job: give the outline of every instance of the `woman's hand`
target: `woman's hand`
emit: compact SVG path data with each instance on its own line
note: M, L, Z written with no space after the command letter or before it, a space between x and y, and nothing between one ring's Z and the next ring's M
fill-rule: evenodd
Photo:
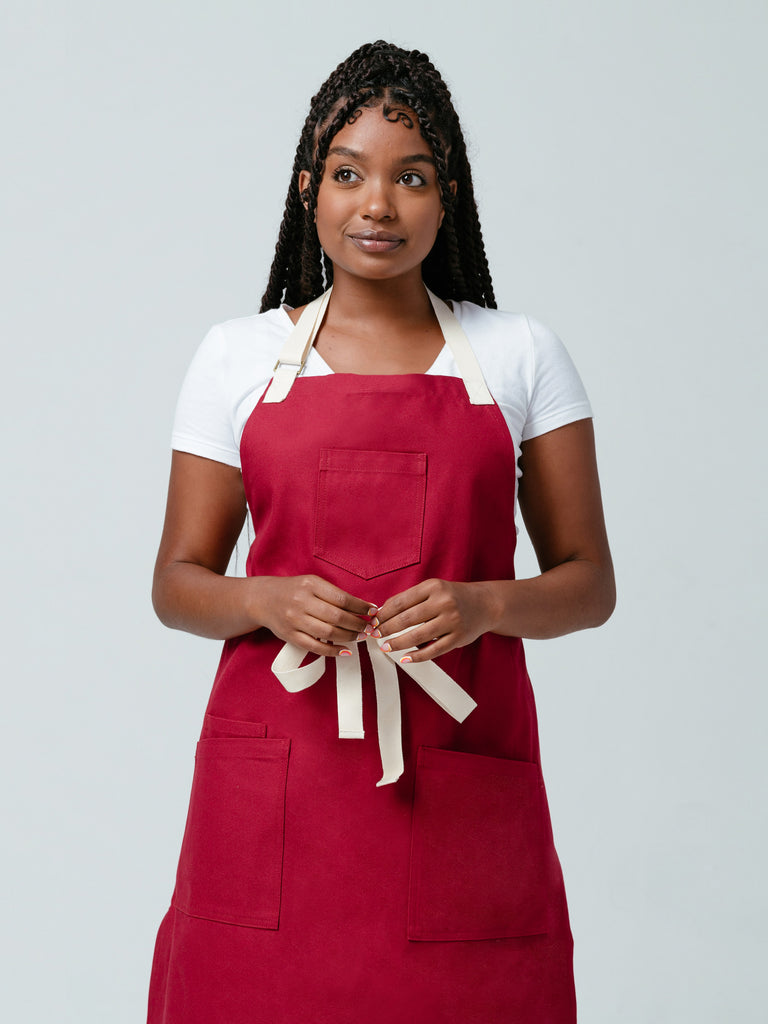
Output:
M333 657L349 653L348 645L364 637L364 631L376 609L318 576L304 575L295 577L256 577L252 579L254 594L254 614L258 621L278 637L316 654Z
M410 629L407 633L387 641L383 649L395 652L418 646L421 650L409 652L404 658L415 663L422 662L472 642L483 633L493 629L495 625L497 599L494 593L495 584L482 582L454 582L438 579L429 579L387 600L378 612L379 628L382 638L387 638L401 630Z

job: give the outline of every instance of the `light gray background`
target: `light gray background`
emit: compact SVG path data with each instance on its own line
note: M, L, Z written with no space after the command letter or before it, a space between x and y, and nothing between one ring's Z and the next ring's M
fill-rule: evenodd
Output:
M128 2L5 0L2 27L3 374L3 738L4 1020L131 1023L142 1019L154 934L169 899L186 808L194 745L219 645L162 629L149 605L150 575L163 512L172 408L187 363L210 323L255 311L265 282L295 146L310 96L333 66L359 43L382 36L427 50L447 76L466 127L499 304L532 313L562 334L593 398L606 509L617 567L620 605L606 628L527 648L540 710L544 765L571 907L582 1023L765 1021L766 803L762 784L766 705L763 647L766 465L760 419L765 390L765 180L766 7L758 2L555 0L393 5Z

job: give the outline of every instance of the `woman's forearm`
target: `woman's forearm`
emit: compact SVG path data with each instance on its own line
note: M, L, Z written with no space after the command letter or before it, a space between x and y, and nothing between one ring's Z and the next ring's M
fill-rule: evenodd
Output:
M615 601L612 569L609 556L604 563L584 558L562 562L532 579L460 582L437 579L427 580L387 600L378 611L379 628L386 652L408 651L407 661L422 662L472 642L484 633L531 638L549 638L601 624L611 613Z
M152 604L164 625L210 638L225 639L246 634L262 627L268 629L276 636L316 654L335 657L348 651L348 645L360 638L371 617L369 603L345 592L333 584L315 575L283 576L229 577L193 562L172 561L156 569Z
M599 566L587 559L575 559L556 566L534 578L509 581L490 581L477 584L485 592L489 610L490 631L503 635L535 639L546 639L601 625L609 618L615 605L615 587L612 569Z
M226 639L253 631L262 625L259 612L263 578L253 577L244 578L225 576L198 564L186 562L172 562L156 571L152 593L153 606L160 620L168 627L215 639Z

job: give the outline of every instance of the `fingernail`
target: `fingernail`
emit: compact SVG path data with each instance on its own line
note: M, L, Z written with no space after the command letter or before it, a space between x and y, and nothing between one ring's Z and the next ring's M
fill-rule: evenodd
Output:
M367 639L368 631L367 629L365 632L359 633L357 634L356 639L358 641L363 641Z
M375 638L381 638L382 635L379 629L373 629L372 633L370 634Z
M339 657L349 656L353 655L351 651L347 649L342 649L339 653Z
M406 655L401 658L400 659L400 663L403 664L408 663L412 663L413 660L411 656L407 655Z
M375 616L377 613L379 609L375 606L371 606L368 610L367 614L370 618L370 616Z
M391 645L388 643L383 643L385 644L381 645L381 650L385 652L386 653L390 653L392 650Z
M378 618L374 617L371 621L371 626L375 627L379 626L380 623Z

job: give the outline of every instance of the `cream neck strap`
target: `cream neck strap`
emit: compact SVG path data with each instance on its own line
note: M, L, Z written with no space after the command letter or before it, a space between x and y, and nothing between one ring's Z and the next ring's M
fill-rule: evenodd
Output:
M272 380L262 400L263 403L279 403L286 398L296 378L303 370L310 350L322 323L332 291L332 287L307 305L287 339L276 364ZM431 302L445 341L452 354L464 383L471 405L493 405L493 399L484 380L480 367L464 331L448 305L444 301L427 289L427 293Z

